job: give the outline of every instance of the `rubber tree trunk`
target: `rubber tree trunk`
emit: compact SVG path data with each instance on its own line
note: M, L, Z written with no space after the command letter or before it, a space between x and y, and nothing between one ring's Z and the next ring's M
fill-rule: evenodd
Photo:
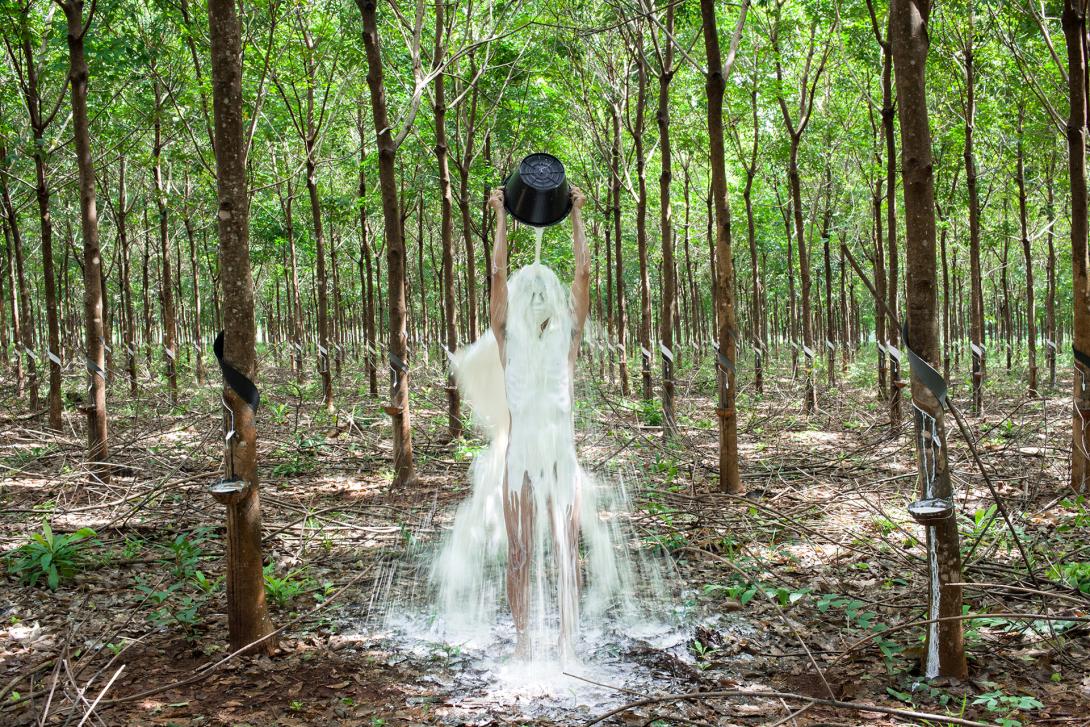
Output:
M69 52L69 81L74 139L79 179L79 198L81 229L83 241L84 313L86 366L90 385L87 405L88 433L88 458L92 474L105 483L110 481L110 472L108 464L108 425L106 401L106 377L105 336L101 254L100 250L96 202L95 172L92 158L87 101L89 72L84 50L84 37L91 23L83 21L83 0L69 0L61 5L67 24L67 41Z
M800 313L803 342L805 387L804 391L803 410L808 414L817 410L817 396L814 378L814 341L810 293L812 284L809 263L809 256L804 233L804 225L802 212L801 185L798 161L798 152L802 133L791 134L788 175L794 218L795 239L798 252L801 292L801 308Z
M980 208L974 147L975 115L975 74L972 27L971 21L973 14L971 3L968 14L970 25L966 46L963 51L963 62L966 80L965 127L964 157L968 197L970 237L970 334L972 361L973 413L980 415L983 410L983 385L986 375L986 359L983 297L980 248Z
M169 251L167 191L163 180L161 162L161 154L166 142L163 138L161 126L162 106L162 96L159 84L155 81L153 88L155 101L153 155L153 175L158 215L160 270L160 298L162 309L163 343L163 352L171 404L177 404L177 331L172 283L172 274Z
M1031 250L1028 227L1027 201L1025 184L1024 141L1023 129L1024 125L1025 107L1020 105L1018 112L1017 127L1018 140L1017 145L1016 178L1018 189L1020 229L1026 279L1026 308L1025 312L1026 336L1028 347L1028 395L1035 398L1038 394L1038 371L1036 357L1036 340L1037 334L1033 271Z
M887 263L888 269L886 284L887 306L894 316L898 315L899 286L898 279L899 262L896 202L897 195L896 172L896 156L894 119L896 112L894 107L892 74L893 64L891 42L882 43L883 55L883 99L882 118L883 134L886 150L886 234L888 245ZM905 384L900 377L900 362L892 347L889 362L889 414L891 432L899 431L901 423L901 391ZM891 331L887 341L891 347L896 346L897 333Z
M318 354L319 368L323 386L323 401L327 412L333 412L334 406L329 349L331 345L330 338L330 327L324 233L321 218L321 206L317 187L315 151L313 143L307 143L306 148L306 182L312 215L313 228L315 237L316 273L315 283L317 287L319 348ZM317 136L313 131L312 114L307 135L312 141Z
M26 378L24 374L23 332L24 320L21 316L20 303L21 292L16 284L15 265L15 241L6 216L2 216L0 220L2 224L5 248L4 276L7 282L9 297L12 332L12 342L14 350L14 371L16 382L16 397L20 399L25 395ZM5 350L5 360L8 354Z
M882 191L885 181L881 178L877 178L872 196L872 206L874 221L874 248L875 252L873 260L876 299L874 303L875 317L875 334L878 352L877 377L879 399L883 400L887 398L887 356L885 343L888 339L886 333L887 324L886 317L881 313L882 307L881 303L885 301L886 277L882 214Z
M304 378L304 367L303 363L305 343L303 328L303 319L299 280L297 251L294 230L293 210L294 192L292 181L290 177L286 182L286 194L281 194L278 186L277 190L284 218L285 231L289 248L291 299L290 304L292 317L293 347L293 361L297 383L302 385Z
M241 28L234 0L209 0L208 9L217 178L220 275L223 297L224 361L253 381L257 370L253 288L249 251L249 202L246 172L246 150L243 131ZM271 654L276 645L271 623L266 608L261 549L261 513L257 471L257 435L254 410L224 381L223 394L233 416L237 439L233 454L234 474L247 484L240 501L228 507L226 584L231 648L239 649L265 638L253 651Z
M24 98L28 111L33 143L33 157L35 169L35 195L39 214L41 248L48 336L49 391L48 396L48 425L51 430L60 431L62 427L61 376L61 349L59 311L52 247L53 230L50 206L51 192L48 183L47 154L48 144L45 139L45 132L54 117L43 117L42 99L38 76L38 63L34 56L29 25L30 4L20 7L20 28L21 42L18 63L21 67L25 81L23 85Z
M928 0L891 0L891 43L895 64L902 151L902 176L904 188L907 270L907 340L903 343L933 369L941 368L938 323L933 167L925 85L925 72L928 49L927 21L930 9ZM946 619L933 624L928 631L926 677L940 676L966 679L967 671L961 617L962 609L961 587L950 584L962 582L957 520L952 516L926 529L930 560L930 618ZM921 497L952 497L948 461L943 406L914 369L911 382Z
M1061 18L1067 48L1070 113L1067 126L1069 169L1071 192L1070 224L1073 272L1073 303L1072 342L1075 353L1074 368L1074 397L1071 480L1073 488L1081 492L1090 491L1090 358L1090 290L1090 262L1087 243L1088 225L1086 152L1087 130L1087 9L1085 0L1065 0Z
M205 377L201 341L201 320L202 314L200 292L200 280L198 276L195 235L190 212L189 203L191 192L190 180L187 173L185 180L186 203L183 209L183 221L187 237L190 268L193 279L193 305L191 325L191 331L195 361L195 376L198 385L203 385Z
M453 234L453 197L449 166L446 119L445 74L438 72L435 77L433 106L436 141L435 151L438 163L441 206L442 275L445 347L451 352L457 350L457 312L454 291ZM460 438L463 433L458 389L453 376L453 368L448 366L446 387L448 407L448 433L451 439ZM445 44L444 0L436 0L434 64L437 68L444 60Z
M646 216L648 199L646 180L645 123L645 110L647 98L647 66L643 51L643 27L638 30L635 50L638 80L635 121L630 130L633 138L637 177L637 205L636 230L640 279L640 322L639 335L641 351L642 400L651 401L653 397L652 358L651 346L652 316L649 271Z
M617 345L622 396L627 397L629 393L629 384L626 341L627 331L627 307L624 282L621 228L621 174L620 170L621 148L621 114L619 104L615 103L612 107L612 117L613 131L611 153L612 209L613 221L615 276L615 291L617 303Z
M705 87L708 104L708 121L712 204L715 216L715 238L716 264L714 286L716 297L717 358L719 441L719 486L722 491L734 494L744 491L739 472L738 456L735 370L737 329L734 300L734 275L731 245L730 211L727 193L724 151L723 112L723 99L726 81L721 56L714 0L701 0L700 5L703 22L703 33L708 65Z
M671 436L677 433L675 406L674 356L674 327L677 293L674 269L674 235L671 210L672 152L670 136L669 95L670 83L674 74L674 45L672 41L674 26L674 5L668 5L664 37L660 46L664 48L659 76L659 94L656 118L659 132L660 163L661 167L659 182L660 206L660 229L662 249L663 282L659 331L662 359L663 387L662 392L664 435Z
M379 169L387 252L390 363L391 367L391 404L388 410L393 424L394 464L395 473L394 486L405 486L415 481L408 389L405 277L405 246L399 211L398 189L395 171L396 149L387 111L375 0L355 0L361 13L368 72L367 80L370 91L372 112L379 154Z
M361 98L357 111L357 128L361 138L360 157L360 168L358 174L358 199L360 220L361 268L361 284L365 289L366 365L370 395L374 397L378 396L376 355L375 304L373 278L372 252L368 233L366 195L367 189L364 165L366 158L366 146L363 142L364 134L362 102Z
M743 192L747 223L747 238L750 256L751 288L750 312L753 328L752 335L754 346L754 387L759 394L764 392L764 376L763 367L766 341L766 312L762 301L763 291L758 260L755 219L752 196L753 186L757 169L759 146L759 126L756 82L749 93L752 118L753 141L749 159L745 164L745 184Z
M470 342L475 341L479 335L478 320L478 303L476 257L470 213L470 190L469 183L471 166L476 155L474 150L479 92L479 85L474 81L464 124L464 137L462 141L462 157L456 165L459 172L459 195L458 200L466 259L466 279L468 311L466 333ZM470 78L476 79L477 69L475 54L470 52ZM488 155L488 147L486 142L486 158Z
M14 262L15 274L14 279L18 289L18 308L13 313L13 319L20 322L17 345L19 359L25 362L25 384L29 391L30 411L37 411L39 406L39 392L36 357L34 350L34 328L29 287L26 281L22 238L18 221L7 184L7 174L3 172L0 176L0 199L11 237L10 252ZM7 149L0 143L0 162L7 159ZM23 395L23 376L17 382L18 397Z
M128 234L128 214L131 208L128 204L126 182L126 158L122 155L119 160L118 199L116 221L121 263L121 286L124 314L124 328L123 335L126 351L126 365L129 381L130 396L136 396L138 391L137 380L137 359L135 319L131 281L131 253Z
M1049 388L1056 388L1056 354L1057 350L1056 335L1055 299L1056 291L1056 261L1054 241L1054 222L1055 218L1054 195L1054 155L1050 160L1047 168L1046 183L1046 209L1047 267L1046 321L1047 349L1046 355L1049 372Z
M832 219L833 197L831 171L827 165L824 177L826 199L821 228L821 236L823 249L825 303L825 323L824 328L825 338L821 347L826 351L827 381L830 387L836 387L836 338L833 296L832 291L833 280L830 249L830 227Z

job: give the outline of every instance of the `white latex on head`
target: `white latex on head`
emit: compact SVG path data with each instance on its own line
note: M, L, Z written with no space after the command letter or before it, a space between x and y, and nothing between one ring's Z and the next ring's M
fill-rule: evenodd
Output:
M524 335L540 338L543 325L548 321L550 329L553 324L570 325L572 306L570 292L560 281L554 272L544 264L536 262L519 269L513 274L508 283L508 300L507 329L508 337L520 338Z

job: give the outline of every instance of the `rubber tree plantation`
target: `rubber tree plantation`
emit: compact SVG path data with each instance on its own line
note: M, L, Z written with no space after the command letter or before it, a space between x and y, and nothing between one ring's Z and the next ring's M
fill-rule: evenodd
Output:
M552 0L166 0L0 0L0 725L13 725L877 725L1078 725L1090 715L1090 45L1087 1L881 0Z

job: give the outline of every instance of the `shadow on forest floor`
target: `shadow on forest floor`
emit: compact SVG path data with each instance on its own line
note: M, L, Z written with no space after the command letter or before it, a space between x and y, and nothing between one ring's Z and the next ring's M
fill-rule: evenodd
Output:
M68 411L65 433L51 434L12 397L12 381L1 381L0 456L0 549L8 554L0 614L0 725L77 722L108 685L87 725L240 725L579 724L644 698L701 691L719 696L676 697L629 708L605 724L919 724L927 712L993 725L1085 724L1090 708L1090 648L1085 621L1090 603L1090 506L1066 485L1070 411L1067 381L1037 400L1023 398L1017 374L994 373L985 417L970 418L989 472L1016 518L1016 533L1034 558L1038 585L1029 577L964 445L951 433L950 451L966 566L966 638L971 674L967 682L921 679L919 663L926 610L927 580L922 534L904 507L916 497L909 404L895 438L873 383L873 352L853 361L840 388L822 387L819 414L800 414L801 388L782 358L768 375L764 396L745 383L739 397L742 467L747 496L713 493L718 459L710 364L695 370L682 350L678 438L663 440L658 409L620 396L608 373L586 362L577 385L579 448L583 464L606 477L624 477L635 503L636 546L671 555L670 601L659 606L662 625L584 634L581 646L586 683L555 673L519 674L507 657L513 648L502 624L482 645L448 644L432 636L418 561L466 495L473 442L444 442L444 381L436 363L414 373L414 436L421 481L409 491L391 489L389 427L380 402L367 396L365 378L349 363L337 381L338 416L325 415L313 375L300 387L269 353L262 366L263 407L259 419L267 588L275 624L288 624L274 657L243 657L203 670L225 656L222 510L206 492L220 472L218 390L190 382L178 407L168 405L162 381L144 378L140 400L131 400L120 377L111 384L112 458L120 472L110 486L85 484L80 417ZM72 542L57 591L20 582L14 554L45 522L59 535L92 527L96 537ZM75 392L83 377L74 373L66 384Z

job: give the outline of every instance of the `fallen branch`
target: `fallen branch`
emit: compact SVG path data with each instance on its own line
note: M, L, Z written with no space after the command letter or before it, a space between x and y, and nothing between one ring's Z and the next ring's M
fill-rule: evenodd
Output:
M723 691L695 692L663 695L630 702L584 723L584 727L590 727L616 715L637 707L671 701L686 701L719 698L771 698L786 699L808 702L812 705L819 705L851 710L881 713L916 720L929 720L944 724L962 725L969 727L991 727L986 723L951 716L887 707L878 705L848 702L830 699L824 699L791 693L763 691L728 690Z

